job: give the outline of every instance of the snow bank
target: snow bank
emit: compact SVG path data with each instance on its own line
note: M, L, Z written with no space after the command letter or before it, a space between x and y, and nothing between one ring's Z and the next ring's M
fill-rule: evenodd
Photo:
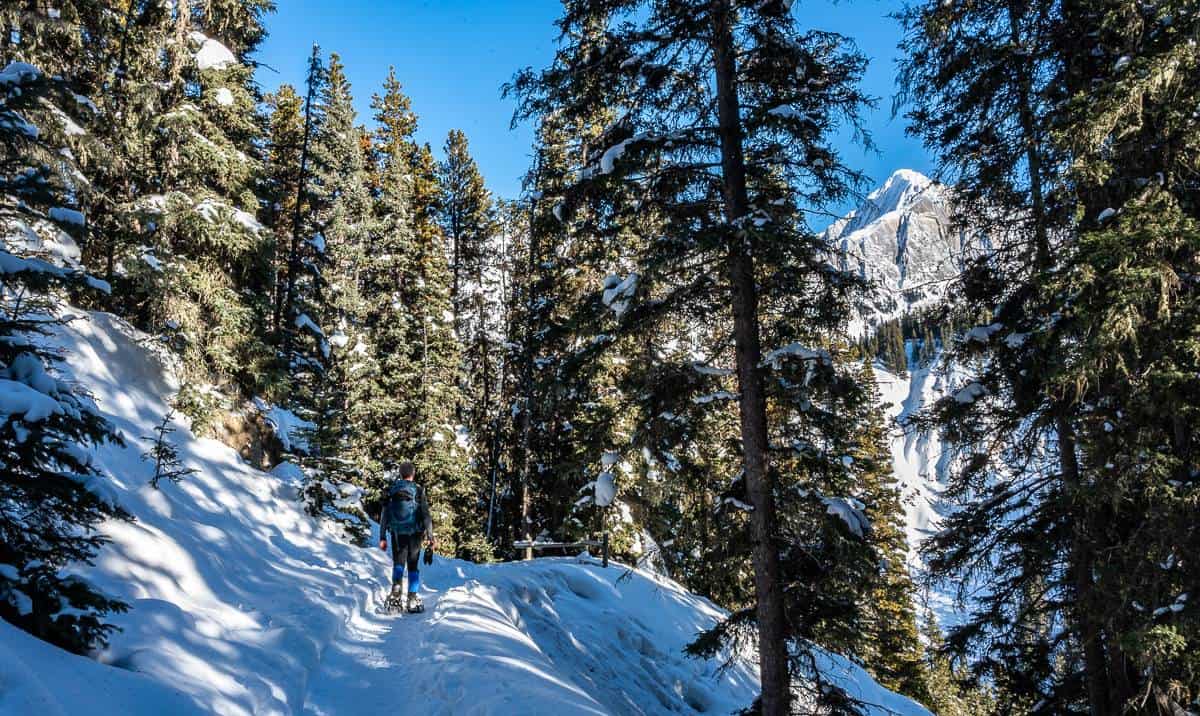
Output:
M125 716L159 716L163 714L182 716L206 713L196 703L180 692L150 678L124 670L111 668L87 658L70 654L37 639L0 619L0 714L38 714L42 716L76 716L80 714L121 714Z
M138 436L150 434L179 385L140 344L148 339L107 314L91 314L57 331L53 343L70 351L66 378L81 382L128 442L127 446L98 447L94 459L111 477L111 489L136 521L105 526L112 543L101 550L95 566L78 572L105 592L131 603L131 611L112 620L122 628L96 662L66 654L0 623L0 713L91 714L340 714L396 712L418 696L422 714L657 714L691 712L727 713L748 706L757 689L755 664L742 656L722 672L720 660L695 660L681 653L685 644L725 615L720 609L664 577L615 565L605 569L589 558L483 565L439 558L421 572L427 612L420 616L390 617L375 614L390 573L390 561L380 550L356 548L333 537L326 525L306 515L297 494L298 469L287 465L267 474L246 465L232 449L181 429L174 435L183 464L199 472L177 485L149 488L152 466L141 460ZM849 661L821 653L830 677L880 707L868 713L928 714L908 701L884 691Z

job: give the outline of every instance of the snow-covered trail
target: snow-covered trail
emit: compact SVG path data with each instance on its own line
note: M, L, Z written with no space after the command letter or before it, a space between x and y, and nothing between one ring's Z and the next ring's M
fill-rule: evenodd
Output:
M755 688L753 668L744 661L721 673L716 664L688 658L681 649L699 631L721 617L718 608L665 580L614 565L604 570L596 560L588 559L548 559L488 566L444 559L422 570L426 611L421 615L385 616L364 611L349 622L341 640L327 650L306 694L305 712L319 716L348 713L499 714L530 713L552 704L557 715L591 714L728 713L746 705Z
M110 539L92 567L78 566L77 574L131 607L110 620L122 629L94 660L63 652L0 624L0 714L92 714L219 714L223 716L386 714L627 714L730 713L746 707L758 692L752 655L741 656L725 671L721 659L690 659L682 648L725 615L721 609L662 576L613 564L605 570L590 559L552 559L485 565L441 558L422 570L426 613L414 616L378 616L392 565L383 551L352 546L303 510L290 472L263 473L241 460L234 450L216 441L196 438L182 420L172 436L184 464L198 472L176 485L149 486L153 466L142 459L143 439L163 417L178 384L147 347L156 342L113 316L87 312L49 339L67 355L61 371L87 389L126 441L96 448L95 459L109 474L108 491L137 521L104 525ZM823 671L866 701L889 706L872 712L928 715L922 708L881 688L860 667L828 654Z

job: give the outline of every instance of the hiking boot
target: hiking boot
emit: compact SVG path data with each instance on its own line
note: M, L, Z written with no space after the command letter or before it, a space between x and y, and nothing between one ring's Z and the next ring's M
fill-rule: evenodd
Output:
M400 612L404 611L405 607L404 593L401 584L398 583L393 585L390 592L385 601L385 610L393 612Z
M407 599L407 611L410 613L419 613L424 611L424 606L418 594L414 593L409 593Z

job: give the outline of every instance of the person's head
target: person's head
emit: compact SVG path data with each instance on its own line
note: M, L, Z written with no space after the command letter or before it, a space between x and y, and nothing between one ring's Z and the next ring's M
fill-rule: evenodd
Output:
M399 474L402 479L411 480L415 474L415 464L410 461L403 461L399 467Z

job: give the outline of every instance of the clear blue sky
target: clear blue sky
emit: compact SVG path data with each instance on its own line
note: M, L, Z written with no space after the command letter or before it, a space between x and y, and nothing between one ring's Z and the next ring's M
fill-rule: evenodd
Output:
M267 20L269 35L256 58L279 72L260 69L257 77L266 91L285 81L300 86L312 43L342 55L355 95L361 121L370 122L370 101L393 64L419 118L418 140L431 143L438 154L450 128L463 129L491 190L509 199L519 194L521 177L529 165L532 133L528 125L509 130L514 103L501 98L500 88L520 67L544 67L553 56L557 32L552 23L559 14L559 0L278 0L278 11ZM877 155L848 144L843 148L847 161L880 182L895 168L929 169L929 161L919 144L903 135L903 119L890 119L899 28L887 15L899 7L900 0L859 0L855 1L801 0L793 8L802 27L836 31L853 38L871 61L864 84L867 93L880 98L879 107L867 115L867 125L880 149Z

